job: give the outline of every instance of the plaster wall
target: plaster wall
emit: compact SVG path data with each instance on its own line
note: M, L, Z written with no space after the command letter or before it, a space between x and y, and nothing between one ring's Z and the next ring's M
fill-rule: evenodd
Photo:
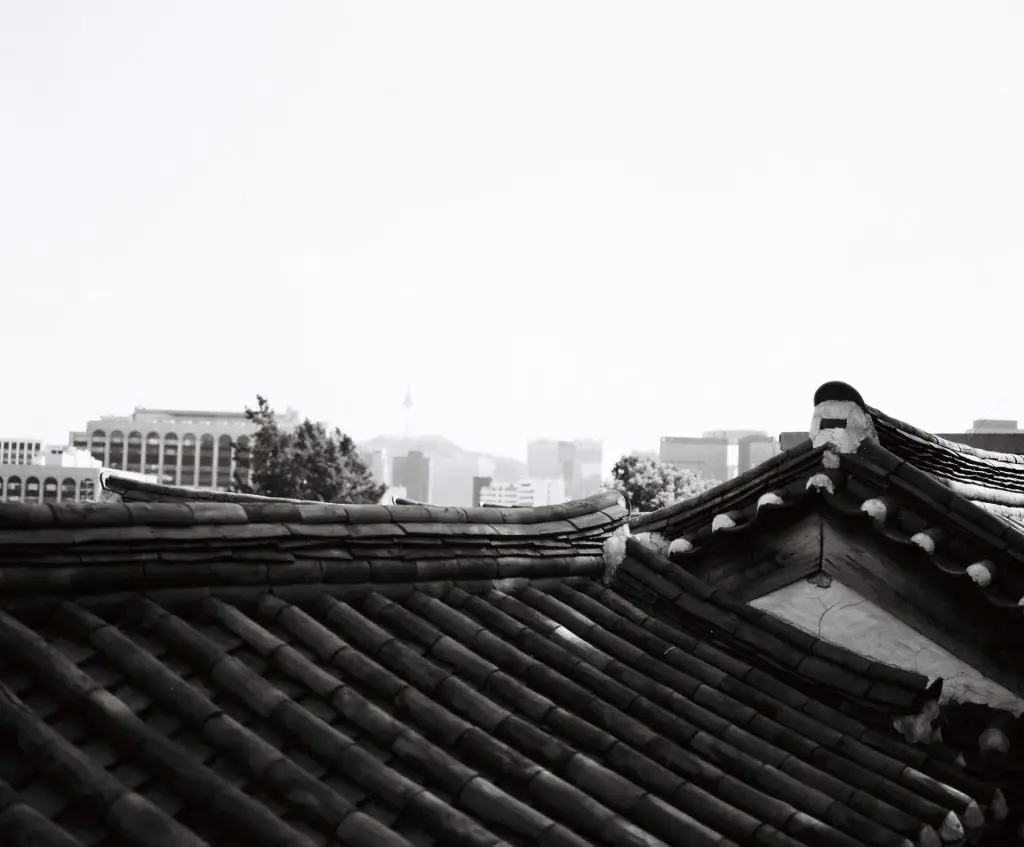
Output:
M848 587L833 579L827 587L820 586L821 576L800 580L754 601L750 605L767 611L806 631L872 659L927 675L930 681L940 677L944 680L942 700L981 703L1018 714L1024 713L1024 700L991 679Z

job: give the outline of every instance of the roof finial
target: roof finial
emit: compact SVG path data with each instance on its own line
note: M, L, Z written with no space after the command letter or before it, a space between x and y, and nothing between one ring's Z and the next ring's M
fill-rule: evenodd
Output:
M845 382L827 382L814 393L815 408L810 429L810 436L815 447L830 443L837 453L854 453L864 440L878 441L872 419L860 394Z

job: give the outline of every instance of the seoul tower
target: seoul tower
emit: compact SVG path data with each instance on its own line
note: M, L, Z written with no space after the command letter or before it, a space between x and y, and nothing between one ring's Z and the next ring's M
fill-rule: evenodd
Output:
M411 389L411 385L408 385L406 394L403 403L405 410L405 435L407 439L411 434L411 427L410 425L412 401Z

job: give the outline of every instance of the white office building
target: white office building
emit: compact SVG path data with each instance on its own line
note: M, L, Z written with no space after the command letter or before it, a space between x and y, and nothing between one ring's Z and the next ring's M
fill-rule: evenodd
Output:
M0 501L30 503L87 502L96 500L101 487L99 482L100 474L106 469L87 451L72 447L57 446L41 448L30 463L0 463ZM152 482L158 482L158 477L118 471L119 475L129 476Z
M567 501L565 482L561 479L528 479L513 483L498 483L483 487L480 492L480 502L484 505L507 507L542 506L562 503Z
M236 469L233 443L246 448L257 427L240 412L170 410L138 408L129 416L106 416L88 422L84 430L70 433L70 443L77 448L88 450L104 467L155 477L166 484L211 488L224 488L232 482ZM276 420L283 430L299 424L298 413L290 409Z

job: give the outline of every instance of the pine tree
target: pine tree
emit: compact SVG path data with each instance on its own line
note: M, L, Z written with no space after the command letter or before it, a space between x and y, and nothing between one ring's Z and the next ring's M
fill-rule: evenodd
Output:
M282 430L276 420L274 411L264 397L257 395L257 408L245 410L246 418L259 427L247 444L233 443L237 470L230 490L266 496L337 503L378 503L385 493L385 486L377 484L360 455L353 440L337 428L330 432L320 423L313 423L307 418L292 431Z

